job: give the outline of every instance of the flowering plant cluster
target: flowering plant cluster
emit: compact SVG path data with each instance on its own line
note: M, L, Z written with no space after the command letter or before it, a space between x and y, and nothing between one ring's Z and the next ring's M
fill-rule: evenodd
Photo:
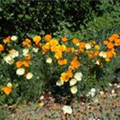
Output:
M46 34L46 35L42 37L39 35L37 35L32 38L27 38L23 39L22 43L18 45L19 40L18 36L9 36L5 38L0 41L0 57L1 63L0 63L2 68L0 68L0 95L2 96L6 95L7 97L16 92L20 94L23 91L20 91L19 86L24 86L25 81L22 80L28 80L28 84L37 77L37 78L40 83L41 79L40 77L43 72L45 77L47 74L49 78L44 78L46 79L45 81L50 78L54 75L52 74L48 74L54 71L58 71L57 76L54 81L57 84L55 85L60 87L67 83L70 90L72 94L76 94L78 91L77 85L83 80L84 82L84 77L85 73L91 70L92 66L96 65L100 67L101 69L103 68L105 63L107 63L111 62L112 58L117 56L117 49L120 45L120 37L117 33L112 35L107 39L99 42L96 40L92 40L88 41L80 40L76 38L70 40L66 37L62 37L61 39L53 38L51 34ZM42 60L43 68L37 69L38 65ZM38 73L34 73L36 69ZM40 74L39 71L43 71ZM49 67L51 69L46 69ZM36 57L37 55L37 59L35 59ZM46 83L43 85L46 85L47 81ZM36 64L36 66L33 65ZM7 73L9 74L4 74Z

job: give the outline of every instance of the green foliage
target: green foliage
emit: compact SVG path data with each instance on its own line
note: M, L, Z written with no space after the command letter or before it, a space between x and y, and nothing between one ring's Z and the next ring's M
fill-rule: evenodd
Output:
M107 64L103 70L104 70L104 74L103 79L105 79L105 80L110 82L113 83L120 83L120 60L119 62L120 57L118 56L116 56L111 62L110 64ZM109 75L108 76L108 74L109 74Z
M0 108L0 120L4 120L2 119L7 120L12 118L9 116L10 112L6 109L4 108Z
M111 1L103 0L98 1L100 2L100 3L96 5L97 11L97 13L92 20L90 20L87 22L85 22L85 26L81 25L81 32L82 36L86 37L84 38L93 39L91 38L98 39L105 39L102 37L106 37L108 36L107 34L113 31L117 33L119 33L120 31L120 27L119 29L120 23L120 11L119 6L120 8L120 3L117 1L109 0Z
M60 1L53 1L55 2L50 1L46 2L40 1L24 1L26 0L18 1L12 1L6 0L8 1L1 1L0 6L0 12L1 16L0 21L1 24L0 29L2 36L14 34L22 36L26 35L29 31L31 33L35 32L40 33L45 31L47 33L52 33L60 29L58 25L63 21L68 22L71 26L71 28L70 29L75 31L75 30L79 29L79 25L82 24L84 19L89 20L92 16L93 13L91 3L90 1L81 1L77 2L65 1L64 2Z

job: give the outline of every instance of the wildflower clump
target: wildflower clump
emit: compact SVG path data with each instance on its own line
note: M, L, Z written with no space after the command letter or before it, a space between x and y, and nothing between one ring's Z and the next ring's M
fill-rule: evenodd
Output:
M0 43L0 47L1 65L6 70L1 70L0 73L0 94L3 96L6 94L12 97L13 92L14 93L18 94L18 95L23 93L26 87L29 91L29 84L34 86L33 88L39 87L37 88L38 92L40 89L38 84L33 85L35 80L37 84L38 83L42 84L42 88L43 87L50 85L61 87L65 85L67 85L67 86L69 90L72 94L76 94L79 90L77 86L83 83L84 81L85 83L84 78L88 72L92 71L94 66L99 66L102 70L105 64L109 64L112 60L112 59L116 57L118 53L117 49L120 45L120 37L118 34L114 34L107 39L100 42L96 40L92 40L88 41L80 40L76 38L69 40L69 38L65 37L65 36L60 39L55 38L50 34L46 34L45 36L41 37L40 35L36 35L32 38L24 38L19 46L17 44L19 37L14 35L15 36L9 36L3 39ZM95 92L93 92L93 88L89 94L93 96ZM11 82L11 85L6 84Z

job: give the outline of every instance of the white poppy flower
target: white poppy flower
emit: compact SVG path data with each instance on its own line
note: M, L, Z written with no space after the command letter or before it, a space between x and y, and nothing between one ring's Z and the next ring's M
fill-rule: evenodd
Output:
M115 83L114 85L116 88L117 84L117 83Z
M89 119L92 120L99 120L101 119L91 118Z
M28 80L32 78L33 76L33 74L29 72L29 73L26 74L26 79L28 79Z
M68 114L72 114L72 108L70 106L66 105L65 106L64 105L62 109L65 115L67 112Z
M84 75L80 72L76 72L78 73L75 73L74 77L77 81L81 81L83 76Z
M107 84L111 87L113 86L111 83Z
M60 80L56 82L56 86L61 86L65 83L64 82Z
M106 58L107 57L107 53L103 51L102 50L99 54L100 57Z
M13 41L17 41L18 37L14 35L12 36L11 37L12 42Z
M92 97L94 97L96 93L96 89L94 88L92 88L89 93Z
M90 96L90 92L89 91L86 95L88 98Z
M12 83L10 81L8 84L7 82L7 87L12 87Z
M5 55L4 59L6 62L7 63L11 65L14 63L14 60L10 54L6 56Z
M12 58L18 57L19 56L19 52L15 50L11 50L13 51L9 54L13 57Z
M93 88L92 87L91 92L96 92L96 90L97 89Z
M100 91L100 94L101 96L104 95L104 91Z
M79 43L77 43L76 46L79 46Z
M71 87L71 92L72 94L76 94L78 90L76 86L72 86L74 87Z
M113 95L115 92L114 88L111 92Z
M91 49L91 47L90 43L86 43L85 48L88 49L86 50Z
M29 52L29 49L25 48L24 50L23 48L23 56L27 56Z
M77 80L73 78L74 79L71 79L69 83L71 87L72 86L75 85L77 82Z
M46 59L46 63L51 64L52 62L52 57L51 59L50 57Z
M23 75L25 73L25 69L23 68L19 68L18 70L17 68L16 74L19 75Z
M117 88L120 88L120 85L117 85Z
M39 49L38 48L34 48L32 49L34 53L37 53Z
M100 65L100 62L97 60L95 64Z
M98 98L95 98L94 101L95 103L99 102Z
M95 93L94 92L90 92L90 94L93 98L95 95Z
M40 95L40 100L43 100L44 98L43 94L41 97Z

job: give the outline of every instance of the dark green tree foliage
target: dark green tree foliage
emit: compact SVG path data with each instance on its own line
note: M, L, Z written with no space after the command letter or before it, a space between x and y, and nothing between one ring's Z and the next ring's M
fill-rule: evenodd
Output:
M57 31L59 23L63 21L68 22L72 25L71 26L70 28L72 31L77 30L79 29L79 25L82 24L85 19L87 21L92 18L93 11L92 9L93 5L94 7L93 2L89 1L77 1L79 2L73 1L46 1L48 2L40 1L31 1L33 0L27 1L24 0L20 1L10 0L6 0L4 1L0 1L0 31L1 36L11 35L12 34L16 34L20 36L22 36L26 35L26 33L30 32L34 32L36 31L40 33L41 32L52 33Z

